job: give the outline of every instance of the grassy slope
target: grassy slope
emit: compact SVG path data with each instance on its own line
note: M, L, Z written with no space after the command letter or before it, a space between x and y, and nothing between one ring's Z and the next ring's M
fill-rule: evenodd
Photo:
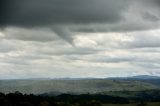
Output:
M136 91L150 89L157 89L160 87L151 83L142 81L131 80L121 80L103 79L93 79L75 80L53 80L45 79L43 80L10 80L0 81L0 92L4 92L6 93L10 92L19 91L23 93L38 93L53 92L57 92L66 93L70 92L81 93L95 93L99 92L116 91L121 91L125 90L130 91Z

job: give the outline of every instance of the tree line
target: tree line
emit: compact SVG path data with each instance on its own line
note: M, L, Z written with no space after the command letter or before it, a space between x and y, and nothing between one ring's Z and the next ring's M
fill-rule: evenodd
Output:
M149 101L152 102L160 102L160 91L143 91L134 97L128 97L112 96L101 94L85 94L75 95L67 94L63 94L56 96L48 96L47 94L43 95L25 94L19 93L21 92L16 91L15 93L7 93L9 94L0 93L0 106L102 106L102 104L128 104L134 101L136 103L144 104Z

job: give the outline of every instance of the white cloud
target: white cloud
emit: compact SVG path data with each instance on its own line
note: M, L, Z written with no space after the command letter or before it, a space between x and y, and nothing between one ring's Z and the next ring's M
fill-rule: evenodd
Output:
M21 39L9 39L4 37L0 42L0 67L4 67L0 75L1 78L18 78L41 77L48 77L52 78L59 77L104 77L123 76L127 76L141 74L139 75L146 74L155 74L159 75L157 70L160 66L160 56L159 52L160 50L159 46L160 46L159 42L160 38L158 34L159 34L159 30L151 30L149 31L139 31L127 33L76 33L74 37L75 47L72 46L62 40L55 40L48 42L43 42L40 38L39 40L41 41L33 40L30 41ZM28 33L31 30L27 30ZM42 34L38 36L43 36ZM3 32L0 33L3 35ZM39 35L33 36L35 37Z

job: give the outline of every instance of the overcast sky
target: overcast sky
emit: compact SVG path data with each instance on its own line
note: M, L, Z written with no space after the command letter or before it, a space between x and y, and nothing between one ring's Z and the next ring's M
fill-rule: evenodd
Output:
M38 78L61 78L65 77L76 78L94 77L98 78L113 77L122 77L140 75L153 75L160 76L160 4L160 0L0 0L0 79Z

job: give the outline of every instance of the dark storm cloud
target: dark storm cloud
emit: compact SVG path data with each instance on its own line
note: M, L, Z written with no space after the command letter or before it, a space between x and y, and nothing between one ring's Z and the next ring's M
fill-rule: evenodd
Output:
M71 0L1 0L0 3L0 27L2 28L15 27L26 28L41 27L46 27L51 29L61 38L71 44L74 45L73 40L73 32L77 31L72 30L75 24L76 28L82 25L83 26L87 26L90 24L113 24L118 22L123 18L121 14L128 5L128 3L124 0ZM26 38L20 35L20 39L24 39L28 40Z
M154 5L160 6L160 0L148 0L146 1ZM143 0L144 3L146 0Z
M146 12L143 14L143 18L148 20L151 21L156 22L154 21L159 21L160 19L160 18L150 13Z
M160 16L154 11L148 9L158 7L160 3L159 0L136 0L132 1L128 0L1 0L0 3L0 26L3 27L11 26L22 27L34 27L32 26L41 27L48 27L60 25L65 26L76 25L75 30L72 31L82 31L87 32L87 31L91 32L98 31L128 31L146 29L151 29L151 26L155 26L153 25L144 25L144 23L139 22L135 23L135 22L131 23L127 23L127 20L131 20L129 21L132 22L133 19L137 17L137 16L136 12L140 12L139 11L134 9L138 8L141 10L145 9L146 13L142 15L142 17L151 21L159 21ZM135 2L136 6L132 10L128 12L132 12L133 16L128 15L130 16L125 17L123 13L129 9ZM61 33L64 33L62 28L61 28L57 30L56 29L54 30L57 34ZM66 37L62 34L61 38L70 40L72 39ZM95 24L102 24L107 26L98 26ZM121 20L124 24L118 24ZM88 26L90 25L94 25L94 27ZM146 6L150 8L147 9ZM73 41L69 41L67 42L71 42ZM73 27L70 28L73 29ZM68 32L70 31L65 31Z
M0 1L0 5L1 11L0 9L1 14L0 19L0 25L3 26L23 26L21 27L32 26L50 25L57 24L73 24L78 23L78 24L99 23L110 23L119 21L121 18L121 13L122 11L126 5L125 0L74 0L2 0Z
M93 33L102 32L127 32L144 30L157 29L160 27L160 15L157 11L159 7L159 0L136 0L132 1L128 0L0 0L0 28L16 27L17 31L15 32L20 32L19 28L24 28L33 30L37 31L36 27L41 27L50 29L54 32L61 38L74 46L74 38L75 32L95 32ZM12 33L8 35L6 33L5 39L15 39L29 41L51 41L55 40L53 35L49 34L49 36L44 34L34 35L33 36L29 33L25 33L21 31L21 33L15 35ZM24 36L27 35L28 37Z

